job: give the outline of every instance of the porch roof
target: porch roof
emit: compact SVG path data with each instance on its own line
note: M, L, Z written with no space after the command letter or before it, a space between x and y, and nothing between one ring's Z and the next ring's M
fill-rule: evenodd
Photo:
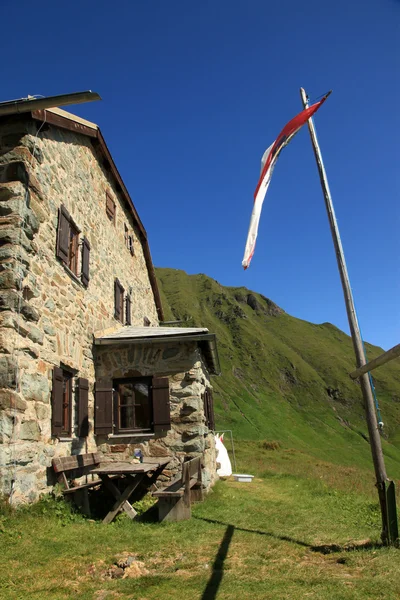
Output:
M96 336L94 341L95 345L149 344L154 343L182 342L191 341L197 342L204 356L208 368L211 373L218 375L220 374L220 365L215 334L209 332L207 328L158 327L144 327L124 326L117 330L97 337Z

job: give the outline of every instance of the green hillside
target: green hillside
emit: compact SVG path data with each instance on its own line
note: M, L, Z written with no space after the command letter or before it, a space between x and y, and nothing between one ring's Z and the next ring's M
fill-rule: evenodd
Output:
M222 375L213 379L217 428L232 429L235 439L244 439L278 441L283 446L306 452L316 457L345 465L357 465L371 469L371 460L367 430L359 384L349 378L348 373L355 368L351 338L330 323L318 325L298 319L287 314L270 300L262 295L243 288L225 287L205 275L188 275L182 271L158 267L157 272L166 320L185 320L187 326L205 326L217 335ZM394 479L400 479L400 361L394 361L374 371L374 378L384 424L383 445L388 473ZM368 358L372 359L384 351L380 348L366 344Z

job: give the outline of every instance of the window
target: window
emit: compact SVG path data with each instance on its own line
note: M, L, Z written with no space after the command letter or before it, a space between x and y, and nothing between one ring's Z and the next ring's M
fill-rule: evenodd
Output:
M128 228L126 224L124 224L124 237L125 245L129 250L129 241Z
M115 203L110 193L107 190L106 195L106 212L107 216L111 222L115 225L115 221L116 207Z
M215 431L215 422L214 413L213 398L211 389L207 388L203 395L203 406L205 418L205 423L210 430Z
M74 222L71 216L63 204L59 209L59 215L57 233L57 244L56 255L62 262L67 269L71 273L76 277L80 276L82 283L87 287L89 283L89 266L90 244L84 236L80 245L79 238L80 230ZM81 247L81 271L79 274L80 264L79 266L80 252Z
M153 433L164 436L171 427L170 418L169 383L168 378L149 377L138 377L115 380L101 380L96 382L95 403L95 433L107 435L112 433L116 435L123 435L131 433Z
M114 382L116 398L114 420L116 433L135 430L144 431L150 431L152 420L150 399L151 391L151 378L146 378L140 379L136 378L134 379Z
M88 380L83 378L77 378L75 386L75 395L73 394L74 380L74 376L72 372L66 369L59 367L55 367L53 371L52 402L52 435L60 437L71 437L74 427L73 428L74 419L77 425L77 432L79 437L86 437L89 431L88 420ZM77 401L75 407L73 400Z
M124 321L124 289L120 283L118 279L116 279L114 285L114 302L115 310L114 315L116 319L123 323Z

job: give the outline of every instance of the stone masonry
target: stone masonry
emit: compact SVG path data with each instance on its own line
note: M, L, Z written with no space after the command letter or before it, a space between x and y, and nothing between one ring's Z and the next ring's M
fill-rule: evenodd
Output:
M204 424L201 394L211 384L198 345L132 347L109 350L92 345L95 331L123 327L114 317L114 281L117 277L132 299L132 326L143 326L144 320L159 325L154 286L149 277L149 264L144 252L143 237L131 210L101 153L96 139L55 126L36 122L29 114L0 119L0 483L0 494L12 495L13 502L34 501L53 486L51 458L100 449L115 451L118 444L106 439L97 440L93 432L95 380L99 373L118 376L133 370L138 373L168 375L170 379L173 428L163 440L139 440L118 449L127 456L141 442L145 454L171 454L171 464L164 477L172 476L182 455L204 453L206 466L204 482L207 488L214 480L215 462L213 440ZM51 392L53 367L60 365L89 380L89 437L61 440L51 436ZM90 280L87 288L55 257L58 211L63 203L81 232L90 241ZM115 224L109 221L105 209L107 191L116 204ZM126 231L134 237L134 255L126 248Z

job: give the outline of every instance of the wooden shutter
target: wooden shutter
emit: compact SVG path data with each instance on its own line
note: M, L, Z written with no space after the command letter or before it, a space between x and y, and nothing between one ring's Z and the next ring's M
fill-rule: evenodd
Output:
M129 245L129 249L132 256L134 256L134 240L133 235L129 235L128 239Z
M87 437L89 433L88 406L88 397L89 383L87 379L83 378L77 378L78 402L78 437Z
M95 402L94 429L96 434L108 434L113 432L112 413L113 415L113 386L111 380L103 380L96 384L95 393Z
M60 436L62 432L63 416L63 369L56 367L53 370L52 400L52 436Z
M115 216L116 210L115 204L110 193L107 190L106 195L106 213L108 217L113 224L115 224Z
M89 278L89 266L90 246L89 241L85 238L83 238L82 247L82 261L81 280L84 286L88 288Z
M207 425L209 429L215 431L215 422L214 411L213 398L212 391L208 388L205 392L205 412L207 421Z
M215 431L215 420L214 407L212 390L208 390L209 404L209 421L210 423L209 428L214 431Z
M126 300L126 325L131 325L131 300L130 296L127 295Z
M170 416L169 382L168 378L161 378L153 377L152 382L152 395L154 433L166 432L171 429Z
M122 320L123 316L122 314L121 316L121 291L122 287L119 282L117 278L115 281L114 290L115 311L114 315L116 319L121 320Z
M61 259L64 263L68 263L69 249L69 241L70 219L71 221L70 215L63 204L59 209L58 221L57 240L57 248L56 253L57 257Z

